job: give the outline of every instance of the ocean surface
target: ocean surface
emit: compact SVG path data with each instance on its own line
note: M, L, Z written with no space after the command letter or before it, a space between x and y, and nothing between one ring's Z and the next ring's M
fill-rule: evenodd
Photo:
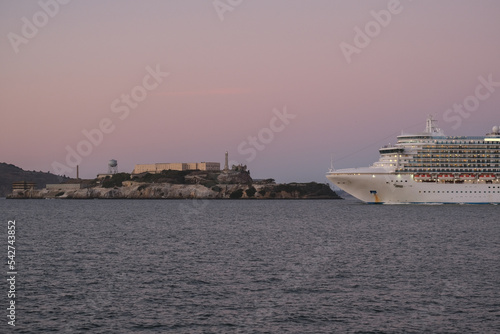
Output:
M0 200L4 253L7 258L7 220L16 220L16 333L60 332L65 333L500 333L500 205L368 205L352 200L34 200ZM3 313L0 332L7 333L8 285L6 281L8 268L5 260L1 302Z

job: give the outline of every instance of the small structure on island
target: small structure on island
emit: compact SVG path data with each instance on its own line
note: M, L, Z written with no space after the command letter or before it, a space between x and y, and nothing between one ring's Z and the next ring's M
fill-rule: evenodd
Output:
M12 194L23 194L27 198L32 198L33 194L34 191L36 187L36 183L34 182L20 181L22 182L14 182L12 185Z
M240 164L238 165L233 165L231 169L232 171L237 172L248 172L247 169L247 165Z
M220 171L220 163L216 162L202 162L200 163L165 163L143 164L136 164L132 173L133 175L144 173L158 174L165 170L188 171L200 170L201 171Z
M228 153L226 150L225 155L225 162L224 169L221 171L226 174L236 172L247 172L247 166L242 164L241 163L237 165L233 164L231 165L233 166L229 167L229 162Z
M56 190L63 191L72 191L87 188L90 186L84 184L80 182L81 183L72 183L52 184L47 184L46 186L46 190L53 191L58 191Z
M21 182L14 182L12 185L12 190L14 191L18 190L22 191L27 190L34 190L36 187L36 183L34 182L29 182L23 181Z
M116 174L118 171L118 165L117 160L113 159L110 159L108 163L108 174Z
M226 174L229 170L229 164L228 155L228 151L226 151L225 154L225 161L224 170L223 170Z
M102 179L111 178L113 175L118 173L118 165L117 160L113 159L110 159L108 162L108 172L106 173L101 173L97 174L97 179L102 180Z

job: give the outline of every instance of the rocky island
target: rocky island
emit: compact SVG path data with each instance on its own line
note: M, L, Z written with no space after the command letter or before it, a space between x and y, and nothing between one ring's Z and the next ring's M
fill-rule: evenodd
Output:
M305 183L276 184L273 179L259 180L253 180L248 171L222 171L218 172L208 171L187 171L165 170L157 174L146 173L139 175L120 173L114 174L103 179L86 180L72 179L58 185L48 185L43 189L35 189L15 190L6 198L17 199L43 199L47 198L64 199L341 199L328 185L313 182Z

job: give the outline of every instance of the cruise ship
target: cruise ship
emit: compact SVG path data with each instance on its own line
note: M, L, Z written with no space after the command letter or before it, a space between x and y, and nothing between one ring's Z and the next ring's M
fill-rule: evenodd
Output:
M446 136L436 125L436 120L430 115L426 122L425 132L411 135L403 134L397 137L397 144L386 146L380 149L380 159L371 166L363 168L332 169L326 174L327 179L342 190L367 203L393 204L420 203L465 203L469 204L500 203L500 126L494 126L491 133L481 136Z

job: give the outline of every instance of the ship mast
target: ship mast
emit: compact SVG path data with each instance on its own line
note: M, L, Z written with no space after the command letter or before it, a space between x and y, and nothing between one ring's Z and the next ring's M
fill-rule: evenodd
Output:
M425 132L431 134L438 134L442 135L441 129L436 126L436 122L437 122L434 118L432 114L430 114L427 119L426 124L426 128Z

